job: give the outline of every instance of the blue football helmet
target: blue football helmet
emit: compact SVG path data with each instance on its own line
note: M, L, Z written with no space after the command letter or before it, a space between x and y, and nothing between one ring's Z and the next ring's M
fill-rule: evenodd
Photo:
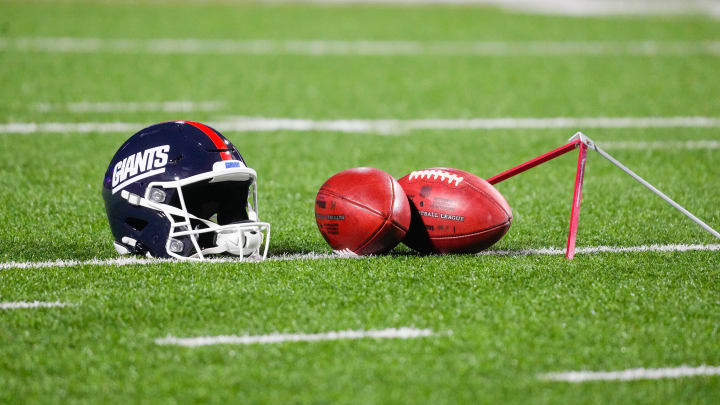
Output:
M204 260L210 255L225 254L264 259L267 255L270 237L270 224L258 221L257 176L255 170L249 168L235 146L221 134L208 126L193 121L178 121L157 124L141 130L126 141L112 159L105 175L102 192L116 250L121 254L137 254L151 257Z

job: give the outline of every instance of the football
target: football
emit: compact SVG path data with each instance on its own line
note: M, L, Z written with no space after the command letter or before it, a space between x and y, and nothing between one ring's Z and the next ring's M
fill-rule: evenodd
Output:
M335 174L322 185L317 195L315 203L315 216L318 227L323 237L335 251L360 255L370 255L384 253L392 249L402 240L409 228L411 215L410 205L403 190L395 179L384 171L374 168L362 167L346 170Z
M398 181L411 202L412 219L410 227L403 241L408 247L423 253L476 253L491 246L503 237L510 227L512 220L511 208L501 194L488 182L468 172L450 168L432 168L412 172Z

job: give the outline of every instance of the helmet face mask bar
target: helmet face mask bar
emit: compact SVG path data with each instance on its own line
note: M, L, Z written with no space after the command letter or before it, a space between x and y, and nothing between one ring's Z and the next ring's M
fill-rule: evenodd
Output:
M121 254L134 254L152 257L191 260L206 260L211 255L225 254L245 258L266 259L270 240L270 224L258 221L258 196L256 171L246 165L241 154L230 141L215 130L198 122L176 121L157 124L137 132L122 145L111 161L105 175L102 192L116 251Z
M126 191L121 191L121 196L133 204L161 212L171 224L165 247L167 255L179 259L203 260L209 255L227 253L243 258L252 256L264 260L267 256L270 239L270 224L257 221L258 213L256 172L252 168L236 167L211 171L180 180L164 182L152 182L148 184L143 197L136 196ZM236 184L239 188L248 190L246 206L232 207L239 212L247 212L246 219L233 223L221 225L209 219L203 218L189 211L183 189L198 184L220 184L227 185ZM173 204L167 201L171 190L177 195ZM181 252L187 252L187 242L194 253L185 256ZM242 204L241 200L234 203ZM207 238L208 234L212 239Z

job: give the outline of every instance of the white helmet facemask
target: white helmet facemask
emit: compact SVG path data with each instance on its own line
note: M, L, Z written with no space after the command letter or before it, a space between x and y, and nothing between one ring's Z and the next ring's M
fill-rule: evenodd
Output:
M230 254L243 258L250 257L266 259L270 240L270 224L258 221L256 172L237 161L216 162L212 171L179 180L166 182L152 182L148 184L142 197L123 190L121 194L130 204L142 206L163 213L170 223L170 230L166 243L167 255L180 259L203 260L209 255ZM202 218L188 211L186 199L183 193L183 187L204 183L210 184L229 182L239 182L238 187L248 187L246 207L234 207L247 215L241 221L220 225L213 220L217 215L210 218ZM166 201L168 189L175 189L178 200L172 205ZM178 254L185 251L188 238L195 253L187 256Z

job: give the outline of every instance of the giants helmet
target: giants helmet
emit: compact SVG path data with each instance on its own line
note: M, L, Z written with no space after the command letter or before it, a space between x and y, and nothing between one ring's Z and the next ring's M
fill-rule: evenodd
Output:
M266 257L270 238L270 224L258 221L256 171L247 166L241 155L232 143L217 131L200 123L188 121L159 123L144 129L129 138L120 148L112 159L105 175L102 192L116 250L121 254L137 254L160 258L205 259L207 255L226 253L243 257Z

